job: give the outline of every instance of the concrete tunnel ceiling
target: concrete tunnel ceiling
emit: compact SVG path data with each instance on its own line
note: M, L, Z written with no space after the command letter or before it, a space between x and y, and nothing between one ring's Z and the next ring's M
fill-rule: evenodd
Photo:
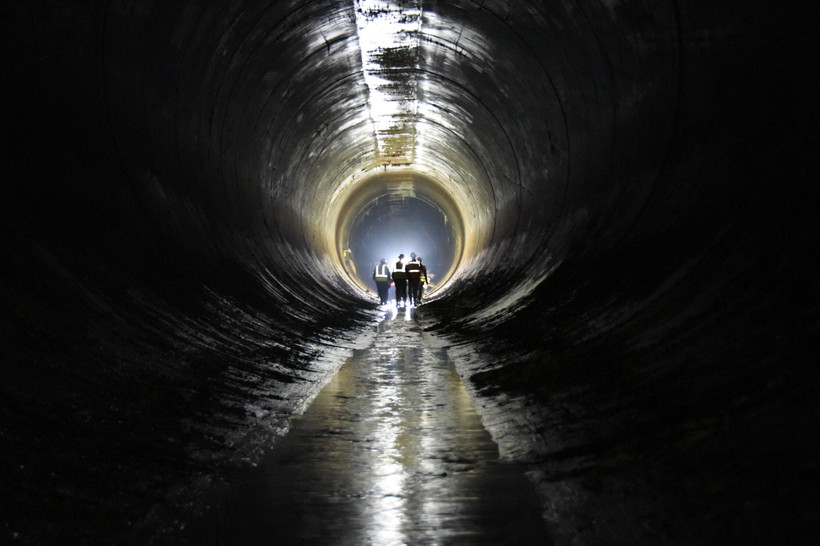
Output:
M177 147L204 144L212 167L190 188L185 180L174 183L197 193L193 204L238 212L244 224L255 220L294 248L304 247L312 267L335 271L337 279L352 279L346 268L344 241L350 236L337 230L358 212L348 207L362 184L379 185L379 173L425 180L427 201L454 220L459 231L445 264L427 263L444 280L454 273L470 276L474 261L487 248L517 241L529 248L545 247L548 234L543 219L558 214L566 194L568 145L563 114L546 68L503 15L474 5L377 2L302 2L283 15L280 5L255 12L253 2L217 18L203 8L196 34L180 34L173 43L179 64L164 69L177 72L177 97L147 90L132 80L134 72L119 68L120 59L109 60L106 84L112 96L139 93L140 97L112 102L115 139L131 158L131 112L117 110L138 100L148 100L148 115L185 120L198 136L193 139L175 136ZM141 42L149 56L159 47L150 37L166 35L158 30L145 37L130 8L109 11L106 31L112 44L121 39ZM517 261L535 271L546 270L544 255L523 251ZM134 175L149 188L166 177L150 169ZM201 36L223 36L216 44L201 43ZM385 183L384 194L406 191ZM543 83L536 89L526 83L535 75ZM418 249L398 248L388 257ZM145 157L140 150L132 150L138 161ZM220 179L207 182L216 168ZM515 102L506 98L515 89Z
M2 268L3 333L2 438L8 448L0 494L11 500L0 524L0 539L45 544L73 533L96 544L94 520L112 537L150 537L176 523L176 508L190 507L210 475L226 476L257 455L264 438L281 433L333 371L334 351L355 349L358 332L371 332L375 307L368 270L378 258L417 251L435 275L435 293L416 313L425 331L442 339L505 457L533 464L555 543L798 543L818 534L816 457L818 297L815 269L806 265L817 247L816 108L813 4L799 1L782 7L760 0L705 2L460 0L444 1L237 0L222 2L8 0L4 22L3 128L10 137L0 171L6 186L0 208L6 259Z
M243 67L231 85L244 91L231 93L243 106L249 96L264 93L264 107L254 114L254 126L264 131L266 167L260 175L270 197L262 196L267 208L262 214L276 219L284 206L305 217L305 239L325 242L319 248L345 270L345 234L336 229L347 224L340 216L352 214L347 197L365 180L374 185L373 173L385 169L398 170L441 185L440 189L428 194L452 216L462 231L447 263L427 263L446 279L463 257L467 262L495 237L509 235L520 218L522 191L515 145L502 122L475 90L465 86L453 67L475 65L507 77L511 67L508 58L497 58L495 68L483 36L467 22L452 19L466 14L425 11L421 3L359 2L354 5L307 5L284 20L268 21L263 17L244 39L248 57L238 54L231 64ZM300 37L302 50L288 60L296 66L285 86L270 90L264 84L270 77L270 63L282 72L280 42L271 40L252 45L255 36L287 36L281 30L313 10L323 10L320 24L311 23ZM510 29L489 12L482 15L492 26L490 34L516 40ZM515 67L537 63L518 43ZM553 146L557 153L548 162L561 164L559 146ZM292 87L308 85L308 92L294 92ZM542 189L537 192L542 197L551 193ZM223 108L236 108L232 101ZM299 150L288 148L298 142ZM546 103L558 106L554 98ZM563 183L557 176L554 186Z
M399 196L403 203L421 194L421 201L440 211L440 217L454 224L452 233L440 233L440 241L452 240L444 252L429 235L413 248L414 231L422 232L432 223L419 217L415 227L411 221L399 231L391 229L384 252L375 254L394 258L400 251L409 255L412 248L428 256L427 266L439 271L436 288L444 285L464 257L468 259L486 245L496 220L496 190L482 158L473 152L469 127L476 114L489 114L469 91L445 75L450 73L427 62L443 46L452 53L459 51L451 33L456 24L424 10L421 2L355 1L356 43L361 55L370 124L359 125L341 138L363 139L372 146L364 165L352 164L333 181L330 223L342 211L333 234L344 269L351 260L359 262L358 270L371 269L377 260L358 260L356 254L351 255L347 217L358 217L360 206L371 207L375 201L344 198L347 193L363 193L375 197ZM466 104L457 108L442 106L442 87L452 103L454 97L466 98ZM457 40L476 39L476 31L462 27ZM361 287L370 284L366 270L356 283ZM372 175L388 169L399 172L383 176ZM394 252L387 251L392 235ZM503 133L504 128L496 124L494 130ZM506 191L515 198L516 189ZM499 196L502 202L512 197ZM345 203L338 209L337 201Z

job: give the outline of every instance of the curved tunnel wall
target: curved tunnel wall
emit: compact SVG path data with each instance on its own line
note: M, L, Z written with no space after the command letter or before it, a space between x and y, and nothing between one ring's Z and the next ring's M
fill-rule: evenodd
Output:
M329 246L334 245L341 262L342 274L361 290L372 292L372 274L374 264L384 257L392 270L398 254L403 253L408 261L414 249L419 251L418 255L428 269L428 295L432 295L443 287L458 268L466 247L468 252L479 246L480 241L472 231L468 242L461 208L440 183L416 173L400 170L396 172L375 174L362 180L348 197L329 207L328 218L338 218L335 229L328 232Z
M556 527L597 537L623 533L636 541L689 532L693 520L707 537L797 536L817 522L800 483L816 480L801 427L816 417L815 375L805 364L815 350L817 290L803 257L815 247L811 149L810 28L800 11L741 1L710 8L683 2L658 5L637 1L595 3L423 2L417 45L405 57L381 59L397 70L391 82L418 105L385 150L378 145L353 2L236 2L217 7L197 4L14 2L6 21L8 77L3 102L8 160L4 162L5 336L4 416L14 488L3 494L20 500L7 528L28 537L72 528L64 503L47 492L62 489L70 500L105 497L113 534L144 515L149 491L167 491L168 474L186 482L185 462L226 469L240 444L251 450L261 417L295 412L284 385L308 383L314 357L367 323L368 298L346 280L336 229L346 196L380 170L409 170L439 183L461 212L465 236L460 264L445 292L425 310L426 323L468 348L462 369L482 396L524 396L544 412L532 423L510 408L499 419L535 432L544 441L523 455L540 461L547 480L583 491L550 514ZM663 509L638 509L606 519L608 500L661 496ZM37 504L47 505L50 525L33 532L28 515ZM130 478L148 475L125 493L92 476ZM692 469L699 460L737 460L736 450L753 453L731 471L720 462ZM772 478L752 487L745 480L764 468ZM263 386L275 394L271 400L250 402ZM640 536L635 522L664 521ZM94 452L91 477L76 471ZM708 524L721 517L733 521L727 531ZM65 470L42 482L56 459ZM353 300L363 309L343 315ZM692 483L712 483L708 494Z

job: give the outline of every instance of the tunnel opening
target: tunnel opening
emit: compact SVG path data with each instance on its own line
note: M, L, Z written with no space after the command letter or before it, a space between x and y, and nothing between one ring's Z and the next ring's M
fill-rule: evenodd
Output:
M351 189L348 196L341 200L334 231L336 252L342 267L344 278L356 286L359 290L372 293L372 271L381 258L386 258L391 268L401 253L409 259L411 251L422 258L430 277L430 294L437 292L456 274L464 253L467 236L462 211L444 185L429 177L407 169L391 169L370 176Z

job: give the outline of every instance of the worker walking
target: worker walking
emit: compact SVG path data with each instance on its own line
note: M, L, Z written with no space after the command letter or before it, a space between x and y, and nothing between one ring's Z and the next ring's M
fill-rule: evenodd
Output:
M386 304L388 301L388 292L391 279L391 274L389 266L388 266L385 258L381 258L380 262L375 268L373 274L373 280L375 281L381 304Z
M410 303L414 305L419 305L419 290L421 275L421 265L413 252L411 255L412 259L405 266L405 272L407 281Z
M404 254L399 254L392 276L393 281L395 285L396 301L398 307L405 307L407 296L407 281L404 263L403 264Z

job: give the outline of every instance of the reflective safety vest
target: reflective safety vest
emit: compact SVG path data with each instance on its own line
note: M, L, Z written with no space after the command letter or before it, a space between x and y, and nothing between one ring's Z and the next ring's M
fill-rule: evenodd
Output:
M421 264L417 261L414 260L407 263L405 267L406 275L409 280L419 280L421 275Z
M380 264L375 267L374 273L374 279L377 281L387 281L390 277L390 272L389 268L387 264Z
M405 274L404 265L400 260L396 264L395 269L393 273L393 281L404 281L406 278Z

